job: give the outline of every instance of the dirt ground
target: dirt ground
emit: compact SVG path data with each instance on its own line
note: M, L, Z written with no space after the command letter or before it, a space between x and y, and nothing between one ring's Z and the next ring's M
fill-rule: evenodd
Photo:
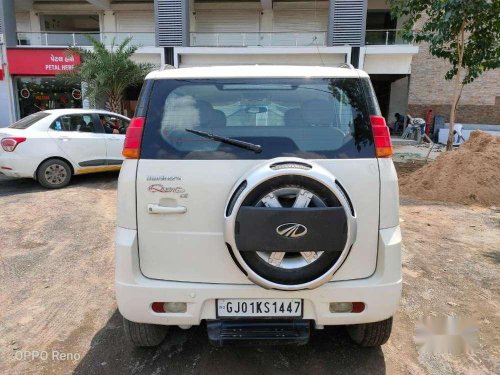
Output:
M391 340L381 348L362 349L351 344L343 328L314 331L309 345L301 347L229 348L220 349L210 346L204 328L200 327L185 331L175 328L159 349L147 350L133 349L124 339L114 296L113 238L115 222L116 173L77 177L67 189L50 191L43 190L32 180L0 180L0 374L35 374L64 373L91 374L254 374L258 373L289 374L498 374L500 353L499 317L500 305L499 265L500 261L500 212L495 209L401 199L404 285L401 306L396 315ZM434 314L452 314L474 318L479 327L479 346L473 354L459 356L418 354L414 343L415 325L420 317ZM407 164L400 173L407 173L411 166ZM44 358L31 358L38 351Z

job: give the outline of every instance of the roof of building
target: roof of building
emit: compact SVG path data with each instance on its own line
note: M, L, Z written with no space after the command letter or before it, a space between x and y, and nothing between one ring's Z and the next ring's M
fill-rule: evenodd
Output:
M280 65L252 65L230 66L195 67L158 70L152 72L147 75L146 79L175 79L198 78L299 78L304 77L351 78L368 77L367 73L361 70L357 70L346 64L342 67L306 66Z

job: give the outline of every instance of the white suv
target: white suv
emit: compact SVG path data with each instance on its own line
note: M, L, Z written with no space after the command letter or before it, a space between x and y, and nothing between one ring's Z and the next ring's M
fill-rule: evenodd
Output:
M388 129L380 112L368 75L347 65L338 68L283 66L233 66L177 69L151 72L147 77L141 93L136 114L128 129L123 152L126 158L120 173L118 191L118 224L116 240L116 294L127 337L137 346L153 346L162 342L170 325L186 328L206 322L210 341L216 345L237 344L296 344L308 342L311 330L334 325L346 325L353 340L364 346L379 346L388 340L401 293L401 257L397 176L391 159L392 147Z

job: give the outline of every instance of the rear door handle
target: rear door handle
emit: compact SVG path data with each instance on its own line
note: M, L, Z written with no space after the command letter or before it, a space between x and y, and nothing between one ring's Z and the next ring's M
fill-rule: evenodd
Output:
M183 214L187 212L187 208L183 206L170 207L166 206L161 206L157 204L148 204L148 213L153 214Z

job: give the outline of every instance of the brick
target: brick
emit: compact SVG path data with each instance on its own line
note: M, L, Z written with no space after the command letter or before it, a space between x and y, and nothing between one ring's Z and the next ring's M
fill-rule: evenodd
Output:
M433 109L434 114L443 115L448 121L453 93L453 81L444 80L444 76L450 65L444 60L431 56L428 49L428 45L422 44L419 49L419 53L413 57L409 93L409 114L415 117L424 117L427 109ZM500 124L500 69L486 71L482 76L464 87L459 104L456 122L468 123Z

